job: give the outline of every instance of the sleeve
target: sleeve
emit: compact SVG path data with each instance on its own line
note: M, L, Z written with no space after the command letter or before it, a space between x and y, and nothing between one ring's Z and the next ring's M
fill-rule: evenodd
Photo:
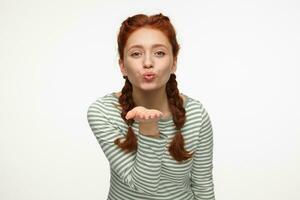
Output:
M136 191L151 194L156 193L157 191L160 178L161 166L161 162L167 141L167 138L161 136L158 138L151 137L143 135L139 132L138 137L138 145L137 152L132 152L127 154L114 143L115 139L124 137L124 135L119 128L114 126L107 118L109 112L105 113L105 104L96 101L88 107L87 117L89 125L99 144L109 162L111 170L114 170L121 180L131 188Z
M213 168L213 131L211 123L210 118L206 110L203 107L202 114L202 119L199 138L199 142L193 159L193 163L191 171L191 188L193 192L195 200L215 200L214 189L213 176L212 172Z

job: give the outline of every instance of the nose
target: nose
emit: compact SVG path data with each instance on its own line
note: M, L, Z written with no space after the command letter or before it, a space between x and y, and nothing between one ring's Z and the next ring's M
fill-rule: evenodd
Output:
M153 67L153 64L152 59L150 55L146 55L145 53L144 63L143 64L144 68L148 68Z

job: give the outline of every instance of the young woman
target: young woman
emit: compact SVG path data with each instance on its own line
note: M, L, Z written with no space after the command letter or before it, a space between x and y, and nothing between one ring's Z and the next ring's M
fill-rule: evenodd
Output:
M179 46L177 42L175 30L168 17L160 14L150 16L139 14L127 18L122 24L119 31L118 40L119 66L126 83L120 92L113 92L99 98L89 106L87 115L89 124L105 155L109 162L111 171L110 187L108 199L113 200L198 200L202 199L211 200L215 199L212 171L213 167L213 134L212 127L208 113L199 101L179 92L175 76Z

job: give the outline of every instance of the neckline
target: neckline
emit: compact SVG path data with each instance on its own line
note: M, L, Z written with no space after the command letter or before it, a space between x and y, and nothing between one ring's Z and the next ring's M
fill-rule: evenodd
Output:
M183 106L186 111L188 100L189 102L189 97L186 95L182 93L180 93L181 95L185 97L185 99L183 103ZM158 121L162 121L164 122L173 120L173 116L169 116L169 117L162 119L162 118ZM115 92L112 92L110 95L116 99L117 101L118 99L118 97Z

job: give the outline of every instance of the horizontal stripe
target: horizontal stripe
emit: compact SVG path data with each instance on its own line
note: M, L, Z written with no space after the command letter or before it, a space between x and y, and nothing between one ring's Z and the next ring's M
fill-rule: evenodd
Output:
M159 120L158 125L160 132L160 138L146 136L139 132L139 125L137 121L132 124L132 128L138 140L138 147L136 152L126 153L114 144L115 139L119 138L123 139L126 135L128 130L128 126L122 118L118 100L113 92L97 99L88 107L87 114L87 119L90 127L110 165L111 176L109 193L107 199L114 200L196 200L204 199L215 200L213 177L212 173L213 163L213 131L210 119L206 110L199 101L181 93L186 99L184 106L186 113L186 120L184 126L181 130L184 139L185 149L190 152L194 152L193 158L184 161L180 163L173 159L168 150L168 148L176 132L176 128L173 121L172 116L168 118Z

